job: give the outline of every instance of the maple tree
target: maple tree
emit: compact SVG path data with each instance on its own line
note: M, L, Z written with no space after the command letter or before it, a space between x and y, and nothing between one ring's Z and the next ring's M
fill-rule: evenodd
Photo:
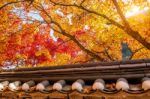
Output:
M150 1L148 0L2 0L0 3L0 37L0 53L1 57L0 60L0 64L4 66L7 65L8 60L13 65L30 67L35 66L39 66L56 65L67 64L82 63L94 61L113 61L122 59L121 46L121 42L126 42L132 51L132 56L131 54L130 59L150 58Z

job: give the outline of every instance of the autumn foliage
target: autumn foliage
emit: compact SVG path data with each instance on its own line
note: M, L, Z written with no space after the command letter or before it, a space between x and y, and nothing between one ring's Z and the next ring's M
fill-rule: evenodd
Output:
M67 64L84 63L88 62L101 61L109 61L122 60L121 43L123 42L127 44L131 50L132 54L129 59L137 59L150 58L150 0L1 0L0 5L0 65L3 66L13 65L20 67L47 66Z

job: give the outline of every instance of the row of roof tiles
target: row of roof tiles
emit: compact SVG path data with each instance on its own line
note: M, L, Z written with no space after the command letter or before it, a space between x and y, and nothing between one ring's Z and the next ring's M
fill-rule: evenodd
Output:
M63 93L68 92L68 93L75 90L81 93L88 93L96 91L100 91L106 93L115 93L120 91L121 90L122 90L129 93L141 93L145 92L150 89L150 78L146 77L144 78L143 78L140 84L129 84L127 80L124 78L120 78L115 82L117 83L107 83L102 79L98 79L93 82L94 83L90 85L86 85L86 82L84 80L80 79L79 79L72 83L72 85L68 85L65 80L60 80L52 84L50 84L50 81L46 80L39 82L38 83L32 80L23 83L20 81L13 81L15 82L4 81L0 83L0 91L2 91L3 92L8 90L16 92L20 91L31 92L38 91L48 93L54 91L65 92Z

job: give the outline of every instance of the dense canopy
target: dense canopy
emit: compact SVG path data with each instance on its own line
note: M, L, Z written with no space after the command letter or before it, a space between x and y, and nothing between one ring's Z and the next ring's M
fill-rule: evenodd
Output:
M1 0L0 5L0 65L3 66L19 67L46 66L68 64L82 63L98 61L113 61L120 60L124 59L124 55L128 59L141 59L150 58L150 0Z

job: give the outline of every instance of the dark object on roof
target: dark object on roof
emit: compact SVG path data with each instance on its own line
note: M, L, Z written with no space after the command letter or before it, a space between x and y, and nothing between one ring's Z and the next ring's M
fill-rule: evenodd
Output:
M122 60L129 60L129 59L132 54L132 52L127 43L122 43L124 42L121 43L122 51L121 49L122 55Z
M1 93L0 98L3 97L9 97L11 93L15 97L27 97L24 99L31 97L34 99L47 99L51 98L66 99L70 98L71 99L99 99L103 97L109 98L114 97L108 94L115 94L114 99L121 97L124 98L128 99L133 96L135 99L136 95L140 94L142 99L142 95L149 93L150 85L150 60L129 60L127 61L108 62L96 63L84 64L66 65L54 67L41 67L25 68L21 68L13 70L5 71L1 71L0 76L0 89Z

